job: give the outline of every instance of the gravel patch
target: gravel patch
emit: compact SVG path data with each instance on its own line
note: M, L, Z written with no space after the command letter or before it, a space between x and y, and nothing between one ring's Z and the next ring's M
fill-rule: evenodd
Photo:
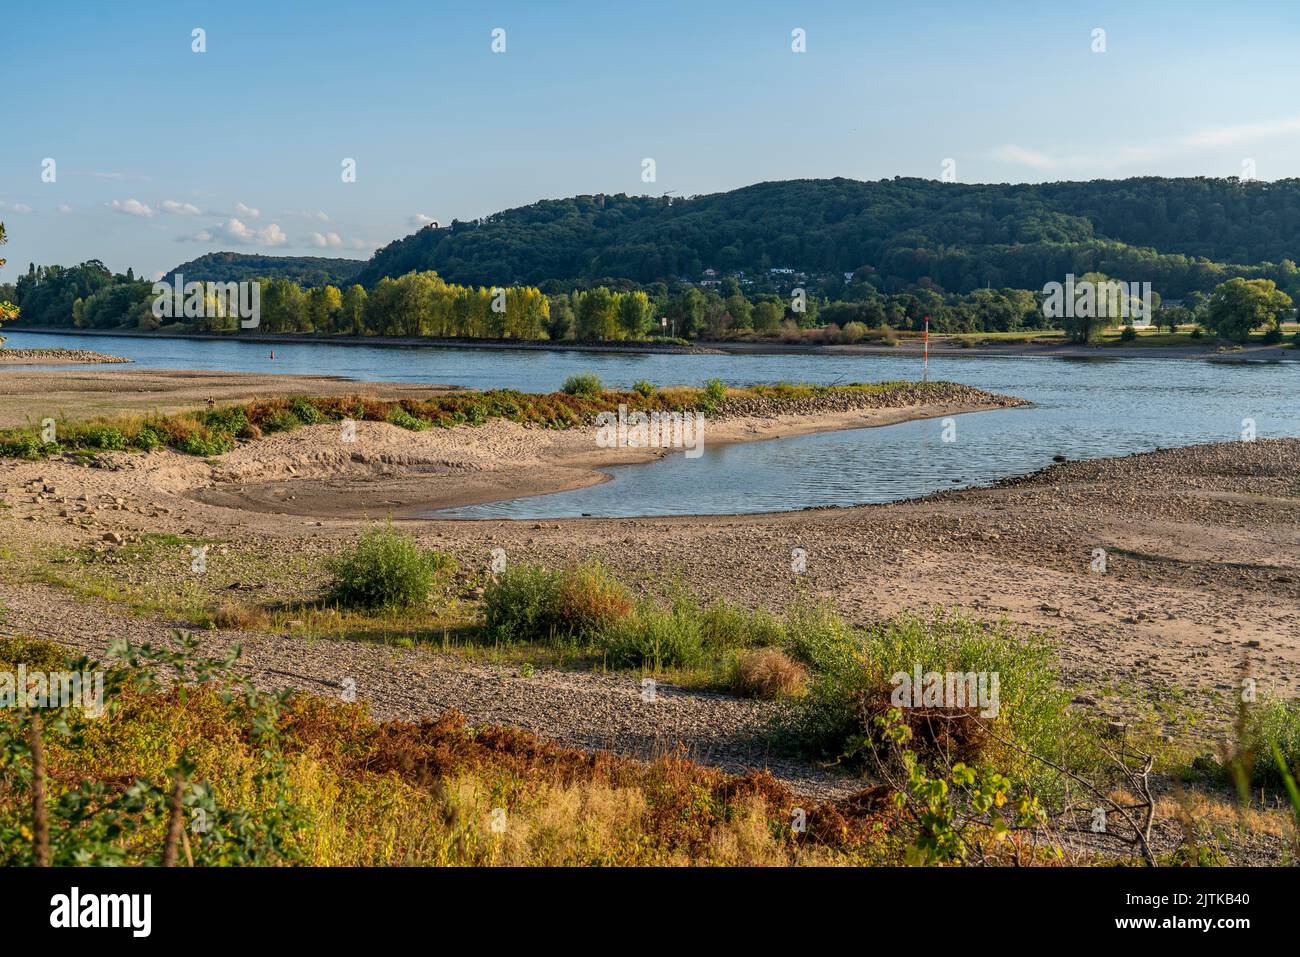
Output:
M439 652L341 640L313 640L221 629L200 632L202 653L214 658L238 643L243 651L238 667L264 690L290 688L327 697L354 694L376 719L422 720L456 708L473 724L500 724L523 728L563 744L590 750L604 749L646 760L670 752L734 773L766 768L800 794L819 799L843 796L864 786L859 778L790 760L774 752L763 738L776 707L769 703L656 683L652 700L646 700L640 675L538 670L526 678L516 668L473 663ZM102 601L75 598L45 586L0 584L0 600L6 609L0 634L32 636L54 641L101 660L112 641L124 637L135 643L165 643L178 623L132 615Z

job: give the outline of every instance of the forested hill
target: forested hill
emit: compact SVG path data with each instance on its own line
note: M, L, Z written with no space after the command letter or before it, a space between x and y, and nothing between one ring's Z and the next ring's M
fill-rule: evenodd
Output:
M416 269L433 269L450 282L489 285L627 279L642 283L685 277L697 280L705 269L753 274L777 267L822 275L868 268L871 282L890 290L926 278L953 293L984 286L1036 288L1069 272L1101 271L1151 280L1166 296L1212 286L1224 277L1214 263L1256 265L1300 258L1300 179L1263 182L1231 179L1147 177L1044 184L969 185L908 178L867 182L846 179L777 181L689 199L608 195L544 201L443 228L429 227L380 249L355 279L366 285Z
M182 275L186 281L236 282L257 279L287 279L304 286L343 285L351 282L366 262L362 260L340 258L275 256L244 254L229 252L214 252L199 257L176 267L163 278L172 283L176 274Z

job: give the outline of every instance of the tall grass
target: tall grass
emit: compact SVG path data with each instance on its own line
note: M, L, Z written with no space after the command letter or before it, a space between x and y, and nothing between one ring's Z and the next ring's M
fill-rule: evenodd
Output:
M556 571L532 564L513 565L488 584L484 596L484 634L491 640L504 643L561 641L578 645L603 658L611 666L660 670L725 664L730 654L742 648L778 644L784 631L781 621L765 611L751 612L719 601L705 606L679 586L666 607L650 599L639 599L605 567L592 562Z
M1300 773L1300 701L1290 701L1269 697L1245 709L1238 748L1241 760L1249 764L1249 780L1252 785L1275 788L1285 787L1285 777L1279 761L1294 775Z
M454 711L424 723L370 721L361 706L304 695L293 696L275 716L286 788L273 790L255 785L272 760L250 732L248 715L209 686L148 692L128 685L118 696L111 721L69 714L73 735L47 740L46 781L51 806L89 785L107 801L123 798L146 782L164 782L183 753L192 766L191 774L242 827L241 840L275 822L279 863L321 866L470 865L715 865L864 864L888 861L887 835L870 820L874 812L823 805L798 797L764 773L735 777L673 757L651 762L568 749L509 727L471 727ZM126 828L110 834L89 824L53 833L56 861L71 863L79 849L95 847L92 863L146 864L164 839L167 817L133 813ZM25 863L30 856L31 800L18 764L0 765L0 864ZM15 670L19 662L46 671L67 667L61 650L45 642L0 637L0 670ZM195 867L232 863L219 847L191 838ZM0 708L0 748L18 736L20 710ZM798 834L788 826L795 806L806 811L807 830Z

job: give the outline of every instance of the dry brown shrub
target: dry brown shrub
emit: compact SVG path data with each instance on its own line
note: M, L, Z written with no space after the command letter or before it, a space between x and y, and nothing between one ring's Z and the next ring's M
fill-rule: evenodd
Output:
M255 605L239 605L231 603L224 603L213 613L213 622L218 628L245 629L266 627L269 622L269 614L262 608Z
M808 674L805 667L792 659L779 648L767 647L743 652L733 666L730 685L733 691L743 696L770 699L798 697L805 691Z
M913 734L907 747L923 757L940 757L949 761L960 761L970 763L976 760L989 742L987 730L980 716L978 707L961 708L951 707L905 707L900 709L902 722ZM879 731L877 720L893 708L891 701L892 686L884 684L860 698L857 710L862 733L875 740Z
M557 625L562 633L580 636L590 636L630 615L635 607L630 591L606 569L596 563L567 570L563 573L558 584L556 606Z

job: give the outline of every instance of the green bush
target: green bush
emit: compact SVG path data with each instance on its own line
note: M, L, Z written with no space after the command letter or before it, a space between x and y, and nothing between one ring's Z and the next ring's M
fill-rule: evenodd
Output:
M177 449L187 454L204 457L211 457L223 454L232 450L235 446L234 437L227 434L195 432L187 436L176 444Z
M1044 773L1044 766L1026 757L1019 748L1050 759L1060 759L1070 746L1074 726L1067 712L1068 696L1058 685L1050 647L1042 636L1020 637L1003 624L994 625L959 616L937 614L931 618L901 615L864 629L853 629L827 609L802 609L787 626L788 652L810 666L813 676L808 693L782 726L790 741L804 750L834 756L852 753L871 743L875 731L869 719L889 708L895 673L912 674L918 665L925 672L985 672L999 675L999 713L981 721L1012 745L1002 745L992 738L982 738L982 754L975 760L1009 774L1036 777Z
M387 413L386 420L391 424L412 431L421 431L429 428L431 424L428 420L415 416L399 405L394 405Z
M267 415L260 423L261 430L267 434L290 431L299 427L304 423L290 410L280 410Z
M1131 325L1125 325L1122 329L1120 335L1120 340L1126 342L1135 341L1138 337L1137 330Z
M356 608L417 607L426 603L437 579L447 574L452 564L449 557L439 552L423 549L411 538L386 526L365 531L357 543L326 564L334 579L328 591L328 600L343 607Z
M727 388L724 382L720 379L714 378L706 382L703 389L705 399L709 407L716 409L726 398L727 392Z
M239 406L207 409L198 414L199 420L209 432L224 433L234 436L238 436L249 428L249 423L244 408Z
M1281 343L1284 339L1283 331L1279 325L1272 325L1264 333L1262 339L1263 343L1270 345L1275 345Z
M856 321L852 321L845 324L841 332L842 341L848 344L855 344L861 341L867 337L869 330L864 323Z
M643 397L648 398L654 396L657 391L657 386L649 381L643 379L638 381L633 384L632 388L634 392Z
M1287 701L1275 698L1266 698L1247 710L1240 751L1250 756L1252 764L1251 783L1257 786L1278 787L1284 782L1274 754L1275 747L1281 754L1282 759L1294 776L1300 776L1300 701Z
M630 615L634 606L630 591L600 564L591 563L557 572L526 564L510 566L486 587L484 597L485 631L494 640L506 642L543 642L556 639L591 643L607 628Z
M603 393L604 387L599 377L592 373L580 373L568 377L560 388L563 393L576 396L590 398L597 398Z
M783 620L762 609L752 611L718 600L704 607L686 591L679 588L666 609L648 600L631 605L626 590L609 591L610 585L598 578L583 581L584 594L609 596L597 605L607 610L603 616L590 615L586 633L594 644L606 653L611 666L657 668L698 665L709 662L724 666L733 663L737 654L751 649L779 648L804 664L815 663L819 667L837 667L835 652L851 650L852 630L826 607L798 604L791 606Z
M765 610L748 611L719 599L700 612L704 646L713 651L721 651L778 645L784 641L785 630L782 622Z
M557 628L556 615L559 574L541 566L529 564L511 564L485 587L483 602L485 618L484 631L489 638L503 642L545 641L555 637Z
M630 591L608 569L596 562L590 562L563 571L559 574L555 595L555 620L561 635L585 641L591 641L607 628L632 614L635 605Z
M850 671L857 667L859 661L857 637L852 628L829 604L800 601L788 606L784 625L783 644L792 657L820 672L835 673Z
M309 425L319 424L325 420L325 416L306 398L299 397L292 400L290 404L290 410L297 419L304 424Z
M126 436L116 428L91 426L81 432L79 443L81 447L102 450L125 450L128 444Z
M34 432L29 432L15 429L0 432L0 456L11 458L30 459L37 459L51 451L57 450L57 445L43 443L39 435Z
M672 667L687 667L701 663L705 657L705 643L703 622L698 607L686 600L678 600L667 610L646 602L637 607L634 613L607 623L596 636L596 645L606 653L609 663L616 667L647 667L656 670Z

